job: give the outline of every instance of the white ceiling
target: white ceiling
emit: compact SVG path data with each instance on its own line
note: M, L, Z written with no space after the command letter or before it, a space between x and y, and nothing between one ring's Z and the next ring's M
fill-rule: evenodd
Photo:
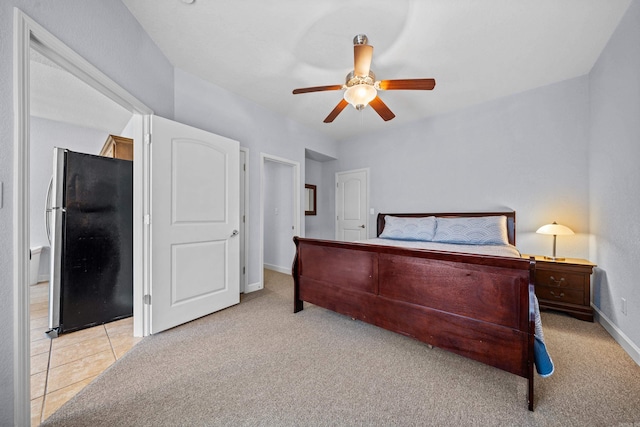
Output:
M33 49L30 49L30 56L30 110L31 116L67 123L92 129L100 130L110 134L117 134L126 127L133 114L99 92Z
M585 74L589 72L629 5L631 0L436 0L314 0L195 0L190 4L182 0L122 0L174 66L200 77L247 99L339 140L367 132L385 129ZM374 49L372 68L378 79L435 78L437 83L434 91L380 91L379 96L397 116L386 123L369 107L359 113L349 105L330 125L322 122L342 97L342 91L322 92L292 95L293 88L341 84L353 67L353 36L365 33ZM89 95L76 83L78 95L74 98L69 90L75 83L46 61L38 60L32 71L39 99L31 100L35 115L67 121L72 119L56 117L56 112L73 111L74 120L87 124L104 122L106 106L97 108L98 120L86 105L102 105L103 99L88 103ZM121 123L129 113L115 109L113 123ZM62 108L63 101L76 108Z
M631 0L325 0L307 1L285 0L196 0L189 4L183 0L122 0L174 65L267 108L340 139L367 131L384 129L582 75L589 72L627 8ZM385 91L379 95L397 117L386 123L369 107L360 113L348 106L332 124L323 124L323 120L340 100L343 93L338 91L292 95L293 88L344 83L345 76L353 69L353 36L365 33L374 49L372 68L378 79L434 77L438 83L433 91Z

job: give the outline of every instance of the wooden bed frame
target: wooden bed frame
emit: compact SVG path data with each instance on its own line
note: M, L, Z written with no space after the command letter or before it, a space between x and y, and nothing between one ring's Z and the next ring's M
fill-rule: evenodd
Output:
M533 411L534 395L534 343L535 321L533 280L536 261L525 259L425 250L294 237L296 252L292 272L294 279L294 313L301 311L305 301L415 339L523 377L528 380L528 409ZM515 212L484 212L478 213L392 214L388 215L413 217L434 216L441 217L506 216L510 243L515 244ZM378 214L378 236L384 228L384 214Z

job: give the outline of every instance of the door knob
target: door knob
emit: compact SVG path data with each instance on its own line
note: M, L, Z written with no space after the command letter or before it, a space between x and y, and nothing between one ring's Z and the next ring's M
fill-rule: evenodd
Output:
M233 230L233 233L232 231L231 237L235 236L239 234L238 230Z
M363 225L360 225L359 227L364 229L365 227L364 223Z

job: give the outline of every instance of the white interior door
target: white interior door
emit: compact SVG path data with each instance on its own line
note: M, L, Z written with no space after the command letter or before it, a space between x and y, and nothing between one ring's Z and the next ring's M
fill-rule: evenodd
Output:
M367 239L368 218L367 214L368 208L368 169L363 169L354 171L340 172L336 174L336 239L344 241L353 241Z
M151 240L150 333L156 333L239 303L239 144L235 141L153 115L150 153L151 188L150 230Z

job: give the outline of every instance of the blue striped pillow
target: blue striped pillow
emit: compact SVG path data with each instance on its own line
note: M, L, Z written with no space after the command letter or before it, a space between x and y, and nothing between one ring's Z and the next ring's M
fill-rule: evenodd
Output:
M429 241L433 239L436 226L436 220L434 216L417 218L405 217L397 217L385 215L385 224L383 232L378 236L381 238L400 240Z
M437 218L437 222L435 234L433 241L435 242L464 244L487 245L505 245L509 244L507 229L507 225L506 216L485 216L482 217Z

